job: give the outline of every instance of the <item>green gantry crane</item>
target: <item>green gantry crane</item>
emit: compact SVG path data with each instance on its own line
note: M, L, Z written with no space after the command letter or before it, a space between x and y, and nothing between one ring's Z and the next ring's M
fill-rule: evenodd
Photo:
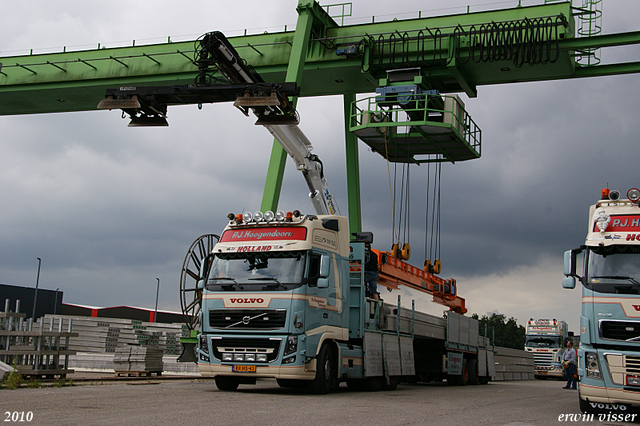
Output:
M600 65L597 52L599 48L640 43L640 31L602 35L597 24L601 0L584 0L580 8L574 8L570 1L545 1L542 5L435 17L423 17L419 12L415 18L355 25L339 25L351 11L349 3L322 7L314 0L299 0L296 30L273 33L230 37L229 41L246 61L268 82L297 83L300 96L343 95L344 109L349 222L352 233L361 231L360 189L357 143L358 137L390 161L415 163L438 161L462 161L479 157L481 153L481 131L467 114L457 92L476 98L478 85L590 77L640 72L640 62ZM0 114L4 115L92 110L110 88L128 86L190 85L198 75L198 64L194 62L195 42L174 42L160 44L63 52L49 54L0 57ZM263 196L262 210L275 210L278 203L287 152L274 140ZM378 89L376 96L357 100L357 94L372 93Z

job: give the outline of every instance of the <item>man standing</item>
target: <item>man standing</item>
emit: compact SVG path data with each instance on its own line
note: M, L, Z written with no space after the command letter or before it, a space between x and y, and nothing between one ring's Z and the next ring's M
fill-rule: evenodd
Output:
M364 264L365 275L364 279L367 296L375 300L379 300L379 294L377 291L377 282L379 277L378 266L378 259L376 253L371 252L371 245L369 241L366 241L365 244L365 266Z
M575 349L573 347L572 341L568 340L566 344L568 348L564 351L563 358L563 367L564 365L567 377L567 384L563 389L577 389L577 381L575 377L576 373L577 358Z

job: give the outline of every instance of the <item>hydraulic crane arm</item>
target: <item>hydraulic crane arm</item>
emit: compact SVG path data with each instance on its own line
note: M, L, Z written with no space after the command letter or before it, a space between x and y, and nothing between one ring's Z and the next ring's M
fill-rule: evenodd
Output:
M297 169L302 173L305 180L310 191L309 196L317 214L330 215L339 214L339 210L336 202L330 193L323 171L323 165L318 156L310 152L313 148L310 142L301 130L297 125L273 125L263 124L291 157L294 161Z

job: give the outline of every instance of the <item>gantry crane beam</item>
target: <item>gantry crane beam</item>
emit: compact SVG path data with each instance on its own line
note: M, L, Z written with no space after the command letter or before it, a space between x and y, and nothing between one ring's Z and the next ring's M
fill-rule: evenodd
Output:
M634 44L640 42L640 32L576 38L571 5L567 2L492 11L339 26L311 0L301 0L297 8L310 7L314 16L300 77L301 96L316 96L372 92L390 67L402 65L403 58L410 62L422 59L421 66L424 77L432 87L444 92L465 92L471 97L476 96L477 86L524 81L546 80L640 72L639 62L582 67L575 64L574 53L576 49ZM198 73L194 61L194 41L98 49L0 57L0 115L4 115L92 110L108 88L126 86L190 84ZM470 49L489 25L508 25L515 22L546 22L555 28L551 38L557 38L557 44L551 47L558 57L544 63L519 65L512 60L495 60L475 62L469 59ZM285 81L297 31L285 31L277 33L229 37L230 42L266 81ZM551 21L560 17L567 21L561 25Z

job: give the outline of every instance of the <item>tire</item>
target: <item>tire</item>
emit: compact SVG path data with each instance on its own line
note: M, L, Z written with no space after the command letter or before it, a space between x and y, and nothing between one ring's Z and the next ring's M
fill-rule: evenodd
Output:
M462 375L460 376L456 376L457 378L457 384L460 386L465 386L470 383L469 382L469 367L468 360L465 358L463 361L463 368Z
M468 363L469 369L469 377L468 381L469 385L478 385L479 383L478 368L478 363L477 359L470 359Z
M331 349L328 344L323 344L317 358L316 372L316 376L313 381L309 384L310 388L310 391L316 394L326 394L331 390L336 379L336 372Z
M215 376L215 381L217 388L222 391L235 391L238 387L240 383L240 377L219 376Z
M397 387L400 382L400 377L398 376L390 376L389 379L389 383L387 383L386 379L387 378L383 379L382 388L382 390L387 390L391 391L396 390Z

